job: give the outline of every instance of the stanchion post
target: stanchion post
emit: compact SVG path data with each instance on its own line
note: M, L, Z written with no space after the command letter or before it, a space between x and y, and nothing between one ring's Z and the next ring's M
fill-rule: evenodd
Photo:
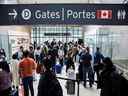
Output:
M77 88L77 96L79 96L79 88L80 80L78 78L77 83L78 87Z
M79 73L77 73L76 76L76 81L78 86L77 87L77 96L79 96L79 83L80 85Z

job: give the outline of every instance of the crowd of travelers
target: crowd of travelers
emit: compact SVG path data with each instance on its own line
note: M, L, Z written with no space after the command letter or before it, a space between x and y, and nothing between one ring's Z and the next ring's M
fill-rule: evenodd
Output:
M52 42L47 41L42 44L44 45L38 45L35 41L34 44L30 44L29 48L24 50L24 46L20 46L19 50L12 55L12 58L9 65L6 59L6 52L1 47L0 52L0 96L19 96L18 94L18 89L20 84L24 85L23 86L24 92L24 96L35 96L34 90L33 83L37 79L35 75L40 73L40 80L39 80L37 96L63 96L63 91L61 85L58 80L56 76L58 72L57 65L61 66L60 69L60 75L63 68L63 66L67 66L65 72L67 73L67 77L72 80L70 80L66 81L67 94L75 94L75 82L71 79L79 79L84 88L87 88L87 79L89 82L89 87L92 88L96 80L97 88L97 89L101 89L101 91L100 96L126 96L126 89L128 84L126 79L118 73L115 66L112 61L110 57L105 57L101 52L100 48L96 46L96 51L93 55L90 51L90 50L89 46L84 46L84 44L79 42L71 42L65 43L60 41L56 42L54 38ZM76 75L75 70L78 70L78 78L76 78ZM17 90L13 95L12 89L13 89ZM76 69L76 66L78 66L78 69Z

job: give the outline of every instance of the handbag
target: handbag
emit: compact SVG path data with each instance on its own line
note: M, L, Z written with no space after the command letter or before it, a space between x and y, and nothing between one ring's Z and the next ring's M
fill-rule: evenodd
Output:
M41 73L41 69L42 65L41 64L37 64L36 72L39 73Z

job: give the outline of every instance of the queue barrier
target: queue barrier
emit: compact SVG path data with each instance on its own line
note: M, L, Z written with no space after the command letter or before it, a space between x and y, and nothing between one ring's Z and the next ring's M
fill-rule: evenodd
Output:
M77 88L77 96L79 96L80 88L80 83L79 74L76 74L76 79L72 79L61 77L57 76L57 79L66 80L71 80L75 82L76 82L78 87ZM85 80L88 82L90 80ZM97 84L97 81L93 81L96 82Z

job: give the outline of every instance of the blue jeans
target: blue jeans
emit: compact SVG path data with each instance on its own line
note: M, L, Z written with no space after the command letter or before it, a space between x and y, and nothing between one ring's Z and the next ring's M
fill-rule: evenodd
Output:
M34 92L33 83L33 77L31 75L30 77L26 77L22 79L24 90L24 96L29 96L29 90L30 88L31 96L34 96Z
M83 64L83 79L85 87L86 85L86 80L87 76L86 75L88 74L89 83L90 85L93 84L94 80L93 78L93 74L92 67L90 66L84 66Z

